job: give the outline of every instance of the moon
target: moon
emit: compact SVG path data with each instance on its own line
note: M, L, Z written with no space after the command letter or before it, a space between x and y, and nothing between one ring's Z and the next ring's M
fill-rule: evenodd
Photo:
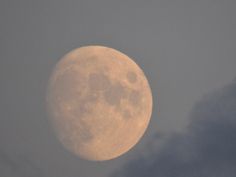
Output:
M103 161L115 158L125 153L129 150L140 140L148 126L151 117L152 109L152 93L148 82L142 69L130 58L126 55L112 48L101 46L86 46L71 51L62 58L56 65L49 79L46 97L49 119L55 132L57 138L67 150L84 159L94 161Z

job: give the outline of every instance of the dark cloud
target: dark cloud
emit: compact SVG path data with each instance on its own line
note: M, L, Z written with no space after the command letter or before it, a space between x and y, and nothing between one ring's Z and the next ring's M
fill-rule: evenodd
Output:
M11 153L12 154L7 153L7 152L0 149L0 169L1 175L2 175L6 177L44 177L42 170L38 167L25 155L19 155Z
M157 150L147 157L140 157L127 163L123 168L114 175L114 177L234 177L236 173L236 96L236 80L231 84L222 89L209 94L196 104L191 113L190 116L191 121L186 132L181 134L173 135L167 143L163 146L161 150Z

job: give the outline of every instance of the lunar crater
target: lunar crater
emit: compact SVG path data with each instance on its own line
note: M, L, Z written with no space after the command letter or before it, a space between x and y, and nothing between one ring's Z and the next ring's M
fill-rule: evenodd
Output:
M90 88L92 92L97 91L101 91L106 89L110 87L110 81L107 76L103 73L91 73L89 76L89 88Z
M91 55L93 56L88 56L87 58L83 58L83 57L78 61L78 65L82 68L85 68L90 67L97 63L98 59L95 55Z
M125 88L118 82L117 82L113 84L104 92L104 97L107 103L110 105L115 106L113 105L119 106L120 104L121 99L124 98L125 94Z
M130 103L134 106L140 106L141 104L142 97L141 92L141 91L136 90L132 90L129 96L129 99Z
M127 73L127 78L130 83L135 83L137 80L137 76L134 72L130 71Z
M126 110L122 111L122 114L125 119L128 119L132 117L131 113L128 109L124 109Z

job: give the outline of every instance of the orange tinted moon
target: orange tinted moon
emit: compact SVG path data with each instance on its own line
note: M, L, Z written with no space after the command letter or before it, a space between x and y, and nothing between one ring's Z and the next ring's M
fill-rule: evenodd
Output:
M95 161L101 161L115 158L123 154L132 148L140 139L144 133L148 125L151 116L152 108L152 94L147 80L143 72L140 68L134 61L124 54L114 49L101 46L87 46L73 50L66 55L58 62L53 71L49 81L47 96L47 100L49 116L59 141L71 152L85 159Z

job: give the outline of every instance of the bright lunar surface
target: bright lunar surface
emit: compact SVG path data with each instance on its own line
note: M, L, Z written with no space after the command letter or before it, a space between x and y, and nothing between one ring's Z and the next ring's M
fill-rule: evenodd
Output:
M100 46L86 46L71 51L60 60L55 67L50 78L47 93L47 101L49 116L59 141L71 152L85 159L95 161L101 161L115 158L123 154L132 148L139 140L144 133L148 125L151 116L152 108L152 94L147 80L143 72L135 62L123 53L111 48Z

